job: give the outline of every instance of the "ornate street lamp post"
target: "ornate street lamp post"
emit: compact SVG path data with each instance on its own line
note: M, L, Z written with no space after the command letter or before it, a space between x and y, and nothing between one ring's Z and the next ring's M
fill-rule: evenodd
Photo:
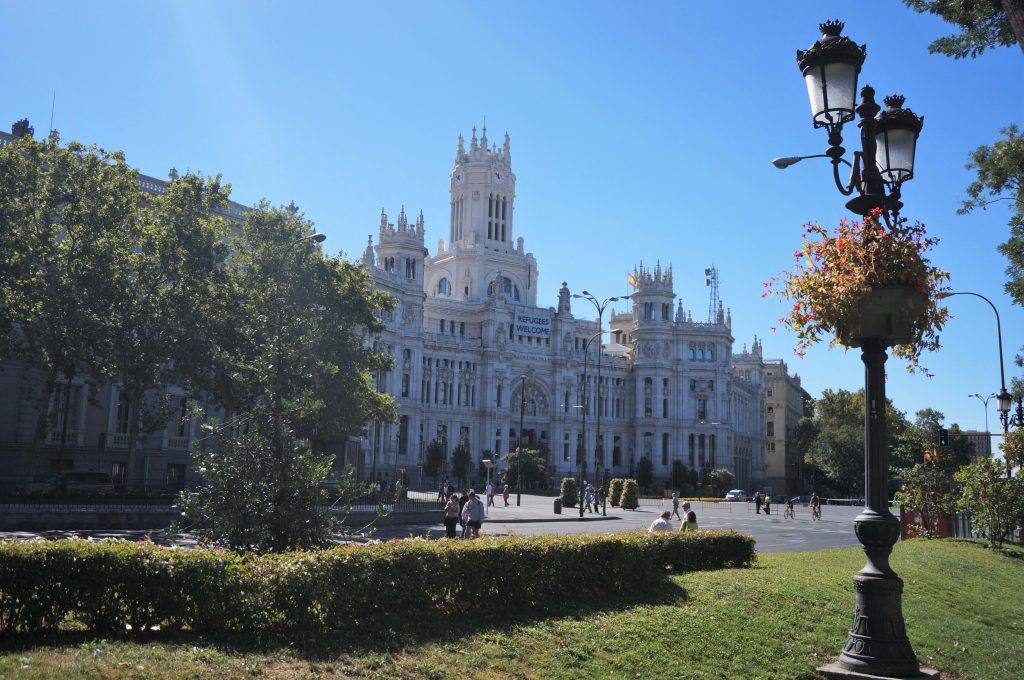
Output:
M843 23L830 20L820 25L823 35L807 51L797 51L797 63L806 81L814 127L827 129L829 147L823 155L775 159L774 164L782 169L805 158L824 156L831 160L836 188L844 195L856 194L845 206L859 217L879 212L888 226L899 216L901 184L912 178L916 143L924 119L903 107L904 97L896 95L885 98L886 111L876 104L872 87L866 85L860 90L861 102L855 106L858 76L867 48L841 35ZM889 457L885 411L885 349L895 341L891 331L873 329L861 331L854 341L861 347L865 373L865 484L866 508L855 518L855 530L867 556L866 564L854 578L856 601L852 626L838 662L818 670L832 677L851 677L854 673L887 677L920 677L923 673L906 633L901 604L903 582L889 565L889 556L898 537L901 524L888 508L888 477ZM852 121L859 117L861 149L854 152L852 162L845 160L841 134L843 125ZM852 173L845 184L840 176L840 163L849 166Z
M601 484L601 472L604 460L604 448L602 443L600 426L601 422L602 401L601 372L602 344L599 339L597 369L597 386L596 442L595 459L595 469L598 484ZM592 303L598 313L598 328L597 337L601 338L603 334L603 314L606 308L610 303L621 300L627 300L631 298L632 294L610 297L600 303L589 291L584 290L579 294L575 294L571 297L585 299ZM605 489L602 513L606 517L607 489Z

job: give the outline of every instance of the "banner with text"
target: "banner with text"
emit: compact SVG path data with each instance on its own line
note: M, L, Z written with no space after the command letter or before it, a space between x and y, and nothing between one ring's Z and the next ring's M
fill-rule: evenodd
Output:
M514 331L517 335L542 338L551 338L551 317L537 312L515 312Z

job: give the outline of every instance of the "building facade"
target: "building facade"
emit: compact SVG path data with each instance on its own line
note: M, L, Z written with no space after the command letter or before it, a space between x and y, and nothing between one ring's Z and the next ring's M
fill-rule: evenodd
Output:
M476 461L511 451L521 444L542 451L551 484L582 469L588 478L632 475L640 458L650 458L656 479L668 479L676 459L696 470L727 467L744 489L758 482L763 447L761 379L738 380L732 362L731 318L720 302L705 321L695 321L675 295L672 267L636 265L633 270L634 289L624 311L613 310L600 335L594 307L586 299L575 303L569 283L561 283L556 307L538 307L538 261L527 249L515 218L516 182L507 133L500 148L488 145L486 127L478 140L475 127L468 146L460 134L449 182L450 205L447 239L440 239L433 255L428 252L422 212L412 222L402 208L393 223L382 209L375 245L371 234L363 258L378 287L396 297L399 303L378 342L395 355L395 370L377 377L380 389L394 395L399 407L398 423L372 423L361 445L359 465L367 476L421 475L426 447L438 440L447 455L461 443L469 448L475 471Z

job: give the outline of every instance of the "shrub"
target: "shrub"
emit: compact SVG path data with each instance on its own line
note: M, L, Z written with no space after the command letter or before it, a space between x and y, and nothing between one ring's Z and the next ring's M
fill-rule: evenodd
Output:
M614 478L610 481L609 492L609 501L612 506L618 506L624 483L623 478Z
M392 618L497 600L525 607L544 607L590 597L641 591L654 585L670 570L692 570L751 565L755 558L753 538L728 531L652 534L631 531L612 535L488 537L468 542L414 540L361 546L340 546L321 551L242 556L220 550L168 548L120 541L96 543L74 540L0 545L0 633L31 633L60 626L66 620L98 634L123 631L127 623L136 631L159 626L163 629L188 629L195 633L310 631L379 625Z
M634 510L638 507L639 502L639 489L637 480L629 479L624 482L623 489L620 498L619 504L623 509Z
M563 507L575 507L578 500L578 489L576 479L572 477L563 477L560 489L560 497Z

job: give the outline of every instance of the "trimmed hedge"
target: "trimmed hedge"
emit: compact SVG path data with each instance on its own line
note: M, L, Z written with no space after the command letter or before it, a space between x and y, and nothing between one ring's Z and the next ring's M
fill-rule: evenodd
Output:
M177 549L121 541L96 543L68 540L0 545L0 633L28 633L55 628L70 621L98 633L152 628L187 629L197 633L309 631L379 623L393 617L455 605L467 607L494 598L533 608L605 594L643 591L672 571L748 566L755 560L754 539L731 531L711 532L650 534L639 532L586 536L487 537L467 542L414 540L359 546L343 546L321 551L252 556L207 549Z
M624 481L623 488L619 500L619 506L623 509L634 510L638 508L639 502L639 487L635 479L628 479Z
M625 480L621 478L614 478L610 480L609 493L609 498L612 506L618 506L622 490Z
M579 499L578 486L575 478L571 477L563 477L560 488L560 499L563 507L574 507Z

